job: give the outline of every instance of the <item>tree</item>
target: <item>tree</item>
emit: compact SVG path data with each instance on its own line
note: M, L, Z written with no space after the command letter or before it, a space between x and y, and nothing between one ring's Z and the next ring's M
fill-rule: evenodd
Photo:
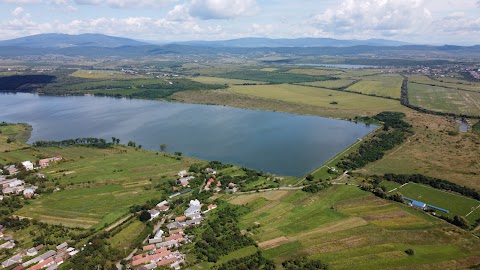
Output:
M405 253L411 256L415 255L414 254L414 250L412 249L409 249L405 250Z
M116 144L120 144L120 139L118 138L116 138Z
M145 222L149 221L151 219L151 215L147 210L143 210L145 211L142 211L139 217L140 221Z
M161 144L160 147L160 151L162 152L166 151L167 147L167 145L165 144Z
M311 174L310 174L306 176L306 180L311 181L315 180L314 179L314 176Z
M114 137L112 137L112 143L115 144L117 139Z
M469 227L468 220L466 220L466 218L462 216L455 215L452 223L462 228L466 228L465 229Z
M174 155L178 156L178 157L182 156L182 152L177 152L179 151L175 152L174 151Z

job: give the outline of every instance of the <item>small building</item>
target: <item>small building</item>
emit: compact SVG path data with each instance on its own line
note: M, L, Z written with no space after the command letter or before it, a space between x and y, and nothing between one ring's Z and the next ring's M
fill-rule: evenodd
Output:
M174 264L177 260L176 256L171 258L162 260L157 263L157 265L158 267L166 265L170 265Z
M183 235L184 233L182 228L178 228L180 229L170 230L169 233L171 235Z
M155 245L152 244L150 245L145 246L141 249L144 251L156 250L155 249Z
M156 209L160 210L158 211L164 212L169 210L170 209L169 205L162 205Z
M178 216L180 217L176 217L175 220L177 222L182 222L186 220L188 218L185 216Z
M184 211L184 215L188 217L189 216L195 216L199 214L201 209L201 203L197 199L195 200L191 200L190 203L189 208Z
M29 171L34 169L34 166L32 162L29 161L25 161L21 163L25 168L28 172Z
M185 170L181 170L183 171L180 171L177 175L182 178L188 175L188 172Z
M212 174L216 174L216 171L214 169L210 168L206 168L205 171L208 173Z
M50 162L50 159L41 159L40 161L39 159L38 165L43 168L48 167Z
M35 194L33 189L29 188L28 188L24 190L23 193L24 198L32 198L34 195Z
M65 242L61 244L56 246L56 249L59 250L66 250L68 248L68 244L69 243Z
M16 264L21 263L23 258L21 254L17 254L2 262L2 266L3 268L7 268L11 266Z
M29 256L36 256L38 254L38 250L37 252L36 248L32 248L28 249L26 253L28 257Z
M158 217L160 213L158 210L152 209L153 210L148 210L149 214L150 212L151 218L150 220L152 220Z

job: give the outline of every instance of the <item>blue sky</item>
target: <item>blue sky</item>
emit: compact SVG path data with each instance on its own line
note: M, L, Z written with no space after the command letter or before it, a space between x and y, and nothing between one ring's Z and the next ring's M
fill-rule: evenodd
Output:
M307 37L326 37L344 39L360 39L379 38L400 40L414 43L431 44L452 44L467 45L480 44L480 0L103 0L102 0L0 0L0 39L9 39L28 35L44 33L96 33L162 42L186 40L218 40L253 36L258 37L286 38Z

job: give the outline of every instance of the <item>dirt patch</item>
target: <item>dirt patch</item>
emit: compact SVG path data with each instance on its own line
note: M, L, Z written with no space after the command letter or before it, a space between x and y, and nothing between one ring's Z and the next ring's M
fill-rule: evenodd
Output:
M384 213L374 214L364 216L363 218L368 221L375 220L383 220L396 218L400 218L405 217L410 215L404 211L400 210L398 211L388 212Z
M258 246L262 249L269 249L277 247L289 241L290 240L286 237L282 236L283 237L280 237L270 240L259 243Z
M68 175L76 173L75 171L68 171L63 173L64 175Z

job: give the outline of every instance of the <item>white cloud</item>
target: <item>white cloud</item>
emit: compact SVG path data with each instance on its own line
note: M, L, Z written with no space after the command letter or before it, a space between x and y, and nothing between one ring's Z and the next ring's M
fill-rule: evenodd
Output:
M259 10L256 0L193 0L187 4L189 13L191 16L205 20L214 19L228 19L238 17L247 16L251 16L257 14Z
M105 5L114 8L146 8L144 7L160 8L164 7L172 1L168 0L74 0L75 3L79 5L94 5L96 6L101 5Z
M32 4L39 3L43 0L0 0L0 3L15 4Z
M431 21L431 14L429 10L425 8L423 0L344 0L339 7L327 9L326 11L313 17L313 24L320 28L324 31L342 34L346 33L360 35L374 32L380 35L387 36L403 33L404 34L415 30L420 26Z
M11 13L11 15L12 15L16 17L24 13L24 9L22 7L18 7L14 9Z

